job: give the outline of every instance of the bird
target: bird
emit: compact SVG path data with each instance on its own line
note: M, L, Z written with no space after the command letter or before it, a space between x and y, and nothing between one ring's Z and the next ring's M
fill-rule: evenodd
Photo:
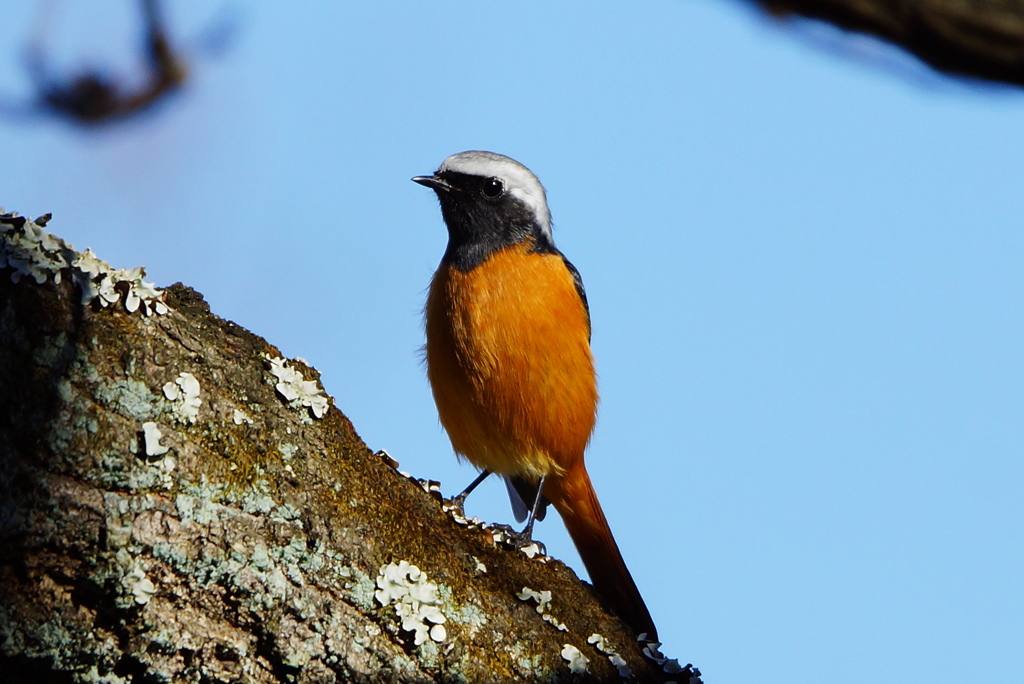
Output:
M527 523L519 539L521 544L531 540L534 521L542 518L549 502L559 513L587 569L594 588L609 607L642 638L656 642L657 632L649 611L621 555L584 464L584 455L596 422L598 399L595 366L590 346L591 328L589 305L580 273L555 245L545 189L535 174L511 157L473 149L449 156L432 175L411 178L436 193L448 234L448 244L430 284L425 309L425 356L427 375L440 419L455 452L482 472L455 500L459 508L470 491L492 472L505 478L518 518L527 510Z

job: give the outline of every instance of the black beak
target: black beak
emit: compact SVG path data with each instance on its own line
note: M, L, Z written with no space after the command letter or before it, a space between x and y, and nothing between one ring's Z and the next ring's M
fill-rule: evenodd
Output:
M412 181L432 189L438 192L442 191L447 192L451 190L452 186L436 176L418 176L411 178Z

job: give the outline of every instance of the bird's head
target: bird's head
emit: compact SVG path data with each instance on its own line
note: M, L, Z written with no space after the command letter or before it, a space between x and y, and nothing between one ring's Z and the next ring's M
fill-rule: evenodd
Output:
M550 215L543 186L535 175L523 165L507 156L485 151L466 151L448 157L433 175L413 177L413 181L430 188L437 194L449 235L449 253L462 249L483 257L499 249L531 239L541 248L553 247Z

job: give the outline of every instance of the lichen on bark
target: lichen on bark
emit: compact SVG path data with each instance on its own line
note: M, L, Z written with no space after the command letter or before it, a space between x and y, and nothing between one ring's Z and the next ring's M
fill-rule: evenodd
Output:
M496 542L493 528L459 524L443 510L437 484L411 480L364 444L340 409L324 406L317 372L300 361L281 361L279 351L259 337L210 313L200 294L178 283L162 293L139 280L149 304L128 310L129 287L96 281L119 296L83 303L83 283L70 264L51 254L55 265L44 279L9 277L15 268L0 263L0 666L11 682L207 682L618 681L621 668L586 640L597 631L604 646L624 658L637 681L686 681L691 671L673 675L642 655L630 632L603 608L588 587L559 561L540 562ZM395 606L374 597L383 568L414 566L432 586L427 608L414 607L429 618L424 635L404 628ZM548 620L515 596L525 587L552 591ZM561 653L568 644L589 658L588 674L573 675ZM406 601L420 600L417 575L409 574ZM295 390L277 387L286 379Z

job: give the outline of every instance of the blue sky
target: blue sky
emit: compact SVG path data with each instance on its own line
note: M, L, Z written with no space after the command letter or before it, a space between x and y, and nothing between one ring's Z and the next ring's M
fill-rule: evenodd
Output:
M419 357L422 302L447 238L432 193L408 181L459 150L487 149L510 155L533 169L547 186L557 243L582 272L591 303L602 404L587 463L620 545L659 626L666 654L699 664L709 682L924 682L963 675L990 683L1018 681L1024 618L1024 428L1023 192L1024 97L1015 89L946 80L882 44L805 22L777 24L740 2L659 1L627 4L311 3L225 5L238 24L231 50L219 57L196 55L189 87L152 115L94 132L55 121L0 125L4 161L0 205L29 215L53 211L52 231L122 268L143 264L158 285L181 280L202 292L215 310L321 369L326 388L372 448L385 448L412 474L441 480L446 494L461 490L474 473L456 462L437 419ZM128 70L134 6L124 1L97 8L54 2L53 58L66 67L83 61ZM194 1L173 3L172 26L182 41L201 32L216 12ZM469 500L468 512L492 521L511 518L501 487L492 482ZM8 100L29 90L10 41L0 57L0 90ZM583 570L557 517L536 530L552 554ZM28 35L37 4L7 10L8 36Z

